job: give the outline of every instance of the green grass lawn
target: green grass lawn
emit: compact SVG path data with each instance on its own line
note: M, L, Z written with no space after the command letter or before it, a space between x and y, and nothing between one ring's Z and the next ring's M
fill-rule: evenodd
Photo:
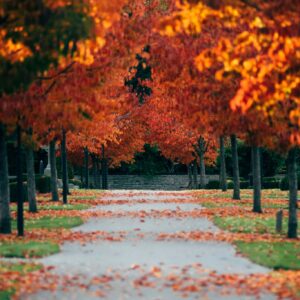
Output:
M0 265L0 276L4 276L6 272L17 272L23 275L24 274L38 270L42 268L42 265L33 264L21 263L11 263L1 262ZM0 291L0 300L9 300L14 293L14 290L4 290Z
M15 257L19 258L34 257L41 257L45 256L59 252L59 245L56 244L51 242L46 242L31 241L27 242L9 242L1 243L0 246L0 256L3 257Z
M60 205L50 204L48 205L38 205L38 210L60 210L83 210L88 209L92 206L88 204L72 204ZM17 211L17 206L15 205L13 206L11 206L11 211ZM27 202L24 206L24 210L28 210L28 206Z
M55 217L48 216L38 219L31 219L25 220L25 228L30 230L31 229L35 229L39 228L40 229L45 229L66 228L71 228L83 224L83 220L79 217ZM12 228L16 230L16 220L12 220Z
M83 210L87 209L91 207L91 205L85 204L67 204L65 205L48 205L38 206L39 210Z
M243 242L239 241L235 243L239 252L248 257L252 261L258 264L275 269L287 269L300 270L300 243L282 242Z
M262 199L266 198L269 199L283 199L288 200L288 192L286 191L282 191L279 189L263 189L262 192ZM210 192L206 194L202 193L198 194L199 198L211 198L228 199L232 199L232 190L228 190L225 192L223 192L219 190L210 190ZM241 195L241 199L245 200L246 199L252 199L252 189L241 189L240 191Z
M12 295L13 295L14 292L12 291L7 290L3 291L0 291L0 300L10 300Z
M97 196L78 196L80 195L72 196L73 195L69 196L71 198L69 199L86 200L93 200L97 199Z
M234 217L214 217L214 223L219 227L225 230L228 230L232 232L251 233L270 233L275 234L275 215L274 218L268 218L264 219L258 218ZM283 221L283 233L287 233L287 228L288 222L286 217Z
M223 202L225 203L219 202L201 202L201 205L205 206L203 207L211 208L228 207L241 206L252 207L253 204L250 201L246 203L245 202L241 202L238 200L232 200L232 202ZM274 203L262 203L262 208L273 208L284 209L288 209L288 203L284 204Z

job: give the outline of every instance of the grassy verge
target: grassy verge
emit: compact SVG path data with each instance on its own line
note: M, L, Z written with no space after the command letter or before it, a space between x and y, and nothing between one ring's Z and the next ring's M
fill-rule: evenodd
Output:
M66 205L44 205L39 207L39 210L83 210L87 209L91 207L91 205L85 204L68 204Z
M1 262L0 265L0 277L4 278L6 284L10 282L15 283L15 279L10 278L7 274L16 273L20 276L24 276L27 272L28 273L41 269L42 267L41 265L24 263L11 263ZM11 289L5 289L4 287L4 289L0 291L0 300L8 300L12 298L10 297L14 294L15 290L10 288Z
M71 195L70 198L70 199L77 200L93 200L97 199L97 196L87 196L73 195L75 196Z
M234 200L232 200L232 202L208 202L201 202L201 206L202 205L207 208L211 208L228 207L233 207L237 206L246 207L252 207L252 205L253 205L251 201L247 202L241 202ZM273 203L263 203L262 206L263 209L268 208L284 209L288 209L288 205L287 204Z
M46 242L30 241L28 242L9 242L1 243L0 246L0 256L3 257L9 257L9 258L13 257L20 258L37 257L41 257L53 254L59 252L59 245L58 245L54 243L45 241Z
M223 192L219 190L205 190L204 192L202 191L196 191L196 192L201 199L206 198L231 199L232 199L232 190L228 190L227 192ZM288 194L286 191L282 191L278 189L263 189L262 192L262 199L266 198L269 199L275 199L288 200ZM245 200L246 199L252 199L252 189L241 189L241 199Z
M88 204L68 204L64 205L60 204L49 204L45 205L38 205L38 210L41 211L48 210L52 211L53 210L57 211L62 210L83 210L91 208L92 206ZM13 206L11 206L11 211L17 211L17 206L15 205ZM28 204L25 204L24 210L25 209L29 210L28 209Z
M27 230L34 229L47 229L66 228L71 228L83 224L83 220L79 217L55 217L47 216L37 219L31 219L25 220L25 227ZM13 220L12 225L13 229L16 229L16 222L17 221Z
M275 234L275 218L267 218L265 219L257 218L235 217L214 217L214 223L221 228L225 230L228 230L232 232L249 233L268 233ZM283 233L287 233L287 220L286 217L283 221Z
M285 269L300 270L300 243L284 242L243 242L239 241L235 243L239 252L248 257L252 261L256 263L270 268L277 269Z

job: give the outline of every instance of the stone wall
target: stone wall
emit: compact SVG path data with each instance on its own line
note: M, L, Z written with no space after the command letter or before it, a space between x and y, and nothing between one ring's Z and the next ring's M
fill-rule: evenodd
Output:
M174 190L187 189L189 181L187 175L164 175L148 176L126 175L109 175L108 180L109 185L109 189L136 189L140 190L144 189L153 190ZM206 181L214 179L218 179L218 175L214 175L210 176L207 176Z

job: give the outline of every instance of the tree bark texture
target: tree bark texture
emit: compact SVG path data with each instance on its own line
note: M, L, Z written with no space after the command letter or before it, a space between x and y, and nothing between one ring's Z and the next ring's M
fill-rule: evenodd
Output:
M260 169L261 167L260 165L261 161L260 156L260 151L259 147L255 146L252 147L253 168L253 212L262 213L261 202L261 173Z
M7 149L4 125L0 124L0 233L7 234L11 234L11 221L10 210L9 201L10 203L9 196L9 185L8 172Z
M64 129L62 132L61 151L62 172L63 191L63 203L66 204L67 204L68 200L67 199L68 194L67 169L67 165L66 146L66 133Z
M288 172L289 188L289 209L288 230L288 238L297 238L297 230L298 226L297 213L297 195L298 191L297 174L297 165L296 158L297 150L298 149L294 148L289 151L287 161Z
M52 201L59 201L58 187L57 184L57 175L56 156L56 141L54 140L52 140L49 145L50 157L51 176L51 187Z
M220 187L222 191L227 191L227 181L226 170L225 153L224 138L222 135L220 138Z
M18 196L17 203L17 226L18 236L24 236L24 209L23 204L24 206L24 201L23 196L24 198L23 189L23 176L22 176L23 156L22 146L21 139L21 129L19 125L17 127L17 198Z
M231 143L232 159L233 179L233 186L234 184L233 190L233 194L232 199L236 200L240 200L240 187L239 168L238 154L237 143L237 139L236 135L231 135Z
M37 212L36 190L35 178L34 165L34 152L32 148L31 147L27 147L25 151L26 157L27 178L27 191L28 195L29 211L33 213Z

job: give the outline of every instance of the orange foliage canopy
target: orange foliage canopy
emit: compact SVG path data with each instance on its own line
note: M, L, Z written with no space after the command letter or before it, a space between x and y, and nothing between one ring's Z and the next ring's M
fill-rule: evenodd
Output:
M187 0L178 6L178 10L170 17L165 18L160 25L163 33L171 36L184 33L190 35L205 34L207 23L231 34L216 36L212 45L198 53L195 63L200 72L204 74L209 71L213 73L217 81L224 83L238 79L238 85L229 99L231 109L237 114L242 113L244 118L253 122L257 121L262 127L250 131L254 140L266 146L279 148L284 151L293 145L300 144L299 118L300 114L299 97L300 84L299 75L300 42L299 35L300 2L291 0L287 1L275 0L267 1L235 1L226 0L222 1L200 1L195 4L190 4ZM249 125L242 129L247 130ZM277 132L276 136L271 134Z

